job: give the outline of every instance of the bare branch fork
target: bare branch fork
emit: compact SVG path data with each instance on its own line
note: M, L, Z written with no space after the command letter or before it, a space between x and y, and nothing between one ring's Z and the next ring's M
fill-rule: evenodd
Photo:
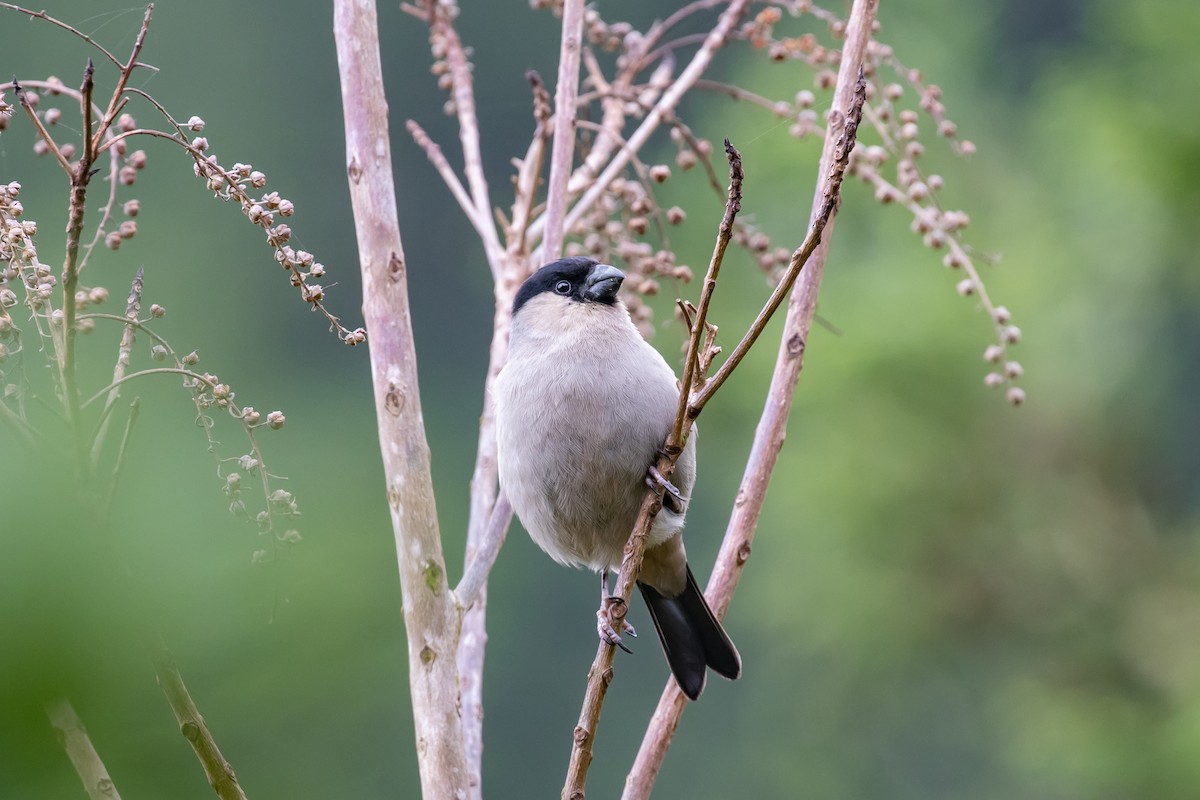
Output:
M808 243L816 223L822 218L826 236L812 250L789 305L772 379L724 538L705 595L717 618L723 618L749 555L770 478L783 443L793 395L802 369L806 345L815 313L818 292L828 252L828 243L836 213L837 187L844 169L834 166L848 158L853 135L834 136L840 126L856 128L861 119L864 89L861 72L878 6L878 0L855 0L847 25L837 81L818 175L822 176L815 190ZM668 680L626 780L623 800L644 800L649 797L687 702L673 680ZM837 108L857 109L842 117Z
M819 244L839 202L840 188L854 145L866 95L866 82L859 69L851 100L842 111L831 113L831 129L839 128L833 158L820 182L822 201L802 244L794 251L787 271L746 333L713 377L706 379L703 372L715 354L714 330L707 322L707 313L741 201L742 167L739 153L726 140L726 152L731 167L727 202L698 306L684 309L690 332L675 423L655 467L668 478L682 450L692 423L752 347ZM587 771L591 760L592 746L604 696L613 676L614 646L601 642L589 673L583 706L573 737L573 747L562 797L566 800L583 798ZM645 546L652 522L662 505L662 486L649 489L625 550L615 592L622 602L614 607L615 624L619 626L641 567ZM842 124L832 125L834 117Z

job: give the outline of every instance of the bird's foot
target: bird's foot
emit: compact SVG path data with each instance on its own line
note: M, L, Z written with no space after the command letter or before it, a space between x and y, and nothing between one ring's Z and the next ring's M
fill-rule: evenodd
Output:
M663 505L670 510L676 513L683 513L686 507L687 500L677 488L652 464L647 470L646 483L651 488L660 487L664 490Z
M619 647L627 653L633 653L622 641L621 634L626 633L637 639L636 629L624 618L626 602L618 596L611 596L603 599L600 607L597 612L597 630L600 640L607 644ZM618 608L621 609L619 616L619 632L614 624Z

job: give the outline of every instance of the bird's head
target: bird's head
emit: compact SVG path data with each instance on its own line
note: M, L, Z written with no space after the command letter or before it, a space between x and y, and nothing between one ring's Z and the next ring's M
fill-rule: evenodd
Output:
M601 264L590 258L575 257L562 259L543 266L525 281L518 291L514 300L513 311L514 317L526 310L550 314L561 314L573 305L614 307L618 305L617 295L625 276L623 272L610 265Z

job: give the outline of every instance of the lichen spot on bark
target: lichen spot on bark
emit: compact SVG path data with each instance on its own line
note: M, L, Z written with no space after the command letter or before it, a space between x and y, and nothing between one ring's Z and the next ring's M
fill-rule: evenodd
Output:
M423 571L424 578L426 586L432 591L435 596L439 595L442 585L442 580L444 572L439 564L434 561L430 561L426 565Z

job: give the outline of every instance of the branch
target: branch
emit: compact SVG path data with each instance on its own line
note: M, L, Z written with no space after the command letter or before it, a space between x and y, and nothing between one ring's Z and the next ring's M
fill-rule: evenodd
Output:
M532 89L535 130L525 157L519 164L511 217L506 236L505 261L494 282L495 307L488 368L485 378L476 457L470 485L470 511L464 560L465 573L456 592L462 616L457 656L465 749L468 762L470 798L481 798L483 697L482 690L486 642L487 578L514 515L504 495L497 497L497 453L492 386L507 357L513 295L527 268L526 236L549 133L550 100L539 75L532 70L526 74Z
M505 535L513 514L513 510L507 496L501 493L493 504L488 526L482 538L481 545L474 553L459 583L453 591L459 606L464 610L469 609L479 597L505 539Z
M458 676L454 654L460 618L447 583L431 475L430 455L422 418L403 249L397 215L375 5L372 0L334 0L334 26L345 126L347 172L356 228L380 444L398 558L409 659L409 678L423 796L431 798L467 796L469 781L459 701ZM476 167L468 166L468 178Z
M547 202L545 232L542 250L543 260L549 262L561 257L565 228L563 224L567 201L567 185L572 169L575 139L576 101L578 90L584 5L583 0L565 0L563 9L560 57L555 99L554 129Z
M192 747L205 772L210 785L221 800L246 800L232 767L223 757L217 744L190 696L174 661L164 644L160 642L153 661L158 682L167 699L180 727L180 731Z
M741 207L742 185L744 174L740 154L727 138L724 144L730 167L730 179L724 215L720 223L712 257L702 287L700 301L690 325L690 335L686 352L678 407L670 441L679 442L683 439L685 422L698 416L699 409L692 415L690 408L693 387L704 380L700 365L700 352L703 345L708 312L725 252L733 232L733 223Z
M40 19L66 30L91 45L95 47L119 68L122 66L121 62L109 51L99 44L89 36L68 24L48 15L45 11L35 11L5 2L0 2L0 8L6 9L25 14L35 19Z
M406 128L415 142L424 152L449 189L465 215L482 238L487 235L482 227L491 226L490 220L486 215L481 219L473 202L445 157L439 145L433 141L416 120L409 119L406 123Z
M794 251L783 277L745 335L716 373L699 391L691 404L688 414L694 418L705 404L726 380L761 334L766 325L792 287L800 272L822 240L823 233L832 218L840 198L840 189L856 139L857 130L866 96L866 83L860 66L858 76L853 85L853 95L846 113L835 111L830 114L831 127L826 140L834 140L834 118L843 120L831 158L832 162L825 171L825 180L818 188L819 204L814 207L815 215L802 245Z
M564 222L564 230L570 230L601 196L611 182L626 167L629 151L638 152L669 112L673 112L680 100L706 70L717 50L722 47L748 6L750 0L731 0L715 26L676 81L672 83L628 140L628 147L618 150L601 174L578 201L573 205ZM531 228L531 235L543 235L546 218L544 214Z
M828 235L811 256L797 288L790 300L774 373L728 526L706 593L710 606L719 619L724 616L749 554L766 490L786 433L786 425L816 307L816 300L828 252ZM845 39L824 148L818 174L823 177L815 191L812 215L815 220L826 206L826 190L836 156L837 132L846 119L835 109L850 108L853 95L860 90L859 75L877 10L878 0L855 0L846 29ZM628 778L622 800L640 800L649 796L687 701L672 681L668 681L649 725ZM834 218L832 213L824 233L831 234Z
M120 795L109 775L108 771L92 743L83 724L66 698L62 697L47 705L46 712L60 742L81 780L90 800L120 800Z
M126 314L127 322L124 327L118 349L118 356L114 367L113 382L102 413L102 420L93 440L91 455L93 464L98 464L109 424L111 410L120 394L119 387L130 366L137 327L137 321L140 313L143 287L144 267L139 267L131 286L130 292L127 298Z
M573 744L566 781L561 796L565 800L582 800L587 773L592 759L592 746L605 694L613 678L614 645L601 642L589 673L585 695L578 722L573 734ZM625 546L623 560L613 595L622 601L614 606L613 623L618 631L642 563L646 540L655 517L662 506L662 487L656 484L645 496L630 538ZM662 475L669 479L685 442L690 421L687 417L689 397L693 383L701 377L692 366L705 336L706 327L698 312L692 326L685 369L675 421L655 466ZM732 230L733 221L740 208L743 175L739 153L726 141L726 150L730 165L730 182L727 200L714 251L706 276L701 307L706 314L711 295Z
M479 231L494 279L498 280L503 264L503 253L495 227L486 223L491 217L491 206L488 186L483 168L478 121L476 113L470 62L452 21L456 8L437 0L430 0L428 7L428 20L432 33L445 45L445 58L452 81L452 97L459 124L459 132L464 162L464 170L478 219L484 224Z
M101 142L116 118L122 104L124 91L134 69L141 65L137 60L144 44L154 7L154 3L149 3L146 8L142 22L128 61L121 66L117 83L111 96L109 104L95 133L88 131L83 132L93 137L91 152L98 152Z

